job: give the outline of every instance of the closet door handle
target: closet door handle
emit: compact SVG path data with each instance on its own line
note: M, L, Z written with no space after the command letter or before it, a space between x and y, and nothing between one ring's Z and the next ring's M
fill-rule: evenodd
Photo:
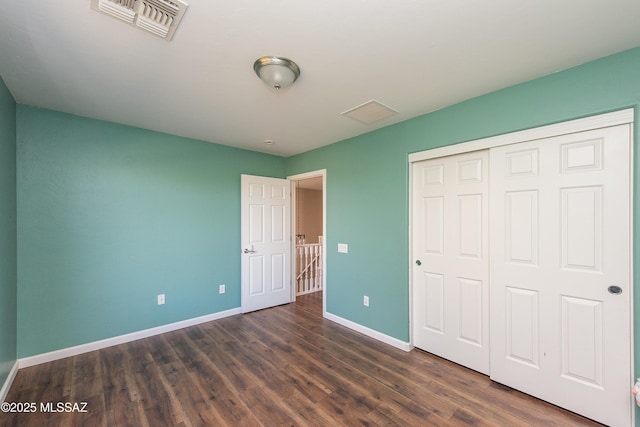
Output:
M622 293L622 288L614 285L615 286L609 286L608 288L608 292L612 294L618 295Z

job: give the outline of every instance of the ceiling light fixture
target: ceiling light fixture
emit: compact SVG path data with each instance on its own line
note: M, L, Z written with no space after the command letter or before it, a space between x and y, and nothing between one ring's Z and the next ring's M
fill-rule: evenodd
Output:
M265 56L256 60L253 67L255 72L264 83L277 90L286 88L292 85L300 75L300 69L296 63L287 58L272 56Z

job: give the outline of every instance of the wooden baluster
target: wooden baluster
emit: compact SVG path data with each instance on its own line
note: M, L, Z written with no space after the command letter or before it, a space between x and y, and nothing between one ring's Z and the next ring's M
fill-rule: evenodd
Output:
M319 246L317 243L314 247L314 263L313 261L314 267L314 291L318 291L319 285L319 270L318 265L319 251Z
M300 275L300 290L301 294L304 294L305 290L304 281L304 272L305 266L304 247L301 243L300 250L300 268L301 266Z
M316 244L313 248L313 263L312 261L313 267L313 290L316 291L318 290L318 267L317 263L318 257L318 247L320 247Z
M303 285L301 275L302 270L303 272L303 258L302 254L303 248L300 246L296 246L296 258L297 268L296 279L297 293L298 295L302 294L303 290Z
M315 286L315 281L314 283L315 278L314 273L314 247L312 244L309 248L310 251L309 268L308 267L310 281L309 288L309 292L313 292L313 290Z
M311 265L311 249L308 244L306 247L307 251L307 262L305 263L307 270L307 276L306 281L307 288L306 290L308 294L310 290L311 291L312 282L311 281L311 269L309 265L310 263Z
M323 289L322 252L322 244L301 244L296 246L296 295L302 295L308 293L315 292Z
M307 264L307 272L309 280L309 285L307 291L311 293L313 286L312 265L312 253L313 249L312 246L309 246L309 258Z
M300 293L304 295L304 247L301 245L299 249L301 251L299 252L300 256L299 260L300 266L299 280L300 284Z
M324 279L323 278L324 271L322 269L322 245L318 245L318 276L320 277L318 286L318 290L322 290L323 288L322 284Z
M321 290L322 288L322 266L321 262L322 258L322 246L319 244L317 248L317 257L316 261L317 269L317 290Z

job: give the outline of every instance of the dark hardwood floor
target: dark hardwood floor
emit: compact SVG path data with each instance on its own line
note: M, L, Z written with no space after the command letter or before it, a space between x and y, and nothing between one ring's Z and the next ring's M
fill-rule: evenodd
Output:
M31 413L0 413L0 425L5 426L268 426L370 426L387 425L410 426L490 425L495 426L594 426L598 424L491 381L485 376L419 350L405 352L383 344L322 318L322 293L299 297L296 303L214 321L153 337L19 370L6 402L35 403L38 411ZM46 412L58 408L58 402L71 404L65 409L80 410L84 401L88 412Z

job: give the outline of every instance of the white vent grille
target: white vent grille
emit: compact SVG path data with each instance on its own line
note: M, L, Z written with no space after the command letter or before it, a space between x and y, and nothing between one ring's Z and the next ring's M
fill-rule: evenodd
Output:
M171 39L188 6L187 4L179 0L91 0L91 7L95 10L97 10L148 31L167 40Z
M135 13L133 10L134 0L107 1L99 0L97 5L99 10L107 14L111 15L128 23L133 24L135 17Z
M369 124L387 117L397 114L397 112L389 107L375 100L370 100L370 101L343 112L341 114L365 124Z

